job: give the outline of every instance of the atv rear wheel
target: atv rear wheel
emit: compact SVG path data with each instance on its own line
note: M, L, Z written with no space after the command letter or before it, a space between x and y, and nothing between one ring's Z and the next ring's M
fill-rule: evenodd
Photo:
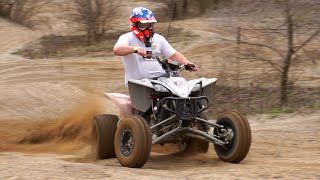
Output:
M243 160L247 155L249 151L251 144L251 131L250 126L246 118L237 111L227 111L218 117L217 124L224 126L220 129L216 128L214 130L214 134L221 140L225 142L229 142L228 144L221 146L215 144L214 147L217 154L222 161L233 163L237 163Z
M145 119L140 116L135 115L126 117L120 121L116 132L114 144L116 156L121 165L126 167L139 168L143 166L147 161L150 155L152 143L151 140L151 134L150 129Z
M103 115L98 115L94 117L93 121L92 132L93 141L92 142L92 148L95 154L97 159L105 159L112 158L116 157L115 153L114 146L115 133L117 128L117 124L119 120L117 116L115 115L105 114L101 114Z
M193 138L187 138L182 141L178 142L178 144L180 151L187 152L192 152L205 153L208 151L209 147L209 142L204 140ZM207 132L208 128L206 124L202 123L197 123L196 126L197 129L203 131ZM207 120L207 118L205 114L202 113L197 117Z

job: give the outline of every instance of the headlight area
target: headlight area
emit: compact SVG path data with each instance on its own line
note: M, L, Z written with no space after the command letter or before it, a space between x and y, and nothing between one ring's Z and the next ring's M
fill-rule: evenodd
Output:
M192 92L200 91L201 86L199 85L201 84L197 84L192 88Z
M154 88L156 92L170 92L167 88L160 84L154 84ZM201 86L200 84L196 84L192 89L192 92L195 92L200 91L201 87Z
M156 92L169 92L169 90L162 85L158 84L154 84L154 88Z

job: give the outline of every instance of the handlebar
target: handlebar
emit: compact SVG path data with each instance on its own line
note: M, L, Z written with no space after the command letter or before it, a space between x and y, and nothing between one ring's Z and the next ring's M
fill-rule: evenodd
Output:
M148 59L155 59L160 63L164 70L168 70L180 72L184 69L189 70L187 71L192 71L193 68L195 68L195 65L190 63L185 65L183 64L179 66L168 62L168 59L163 58L162 54L157 52L149 51L145 51L147 52L146 55L142 55L143 58ZM134 50L134 53L138 53L138 50Z
M145 51L147 52L146 55L141 56L148 59L155 58L156 60L156 57L153 57L153 55L152 51ZM133 53L138 53L138 50L134 50Z

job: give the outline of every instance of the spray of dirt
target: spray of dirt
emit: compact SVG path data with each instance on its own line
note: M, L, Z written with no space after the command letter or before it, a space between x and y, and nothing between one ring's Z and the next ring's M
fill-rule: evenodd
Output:
M105 97L98 95L94 95L90 94L79 99L74 107L60 118L56 120L42 120L38 123L34 123L30 130L19 138L15 144L10 144L6 145L6 150L10 149L15 151L40 152L48 152L68 154L87 154L90 150L91 126L93 117L98 114L107 113L108 111L108 102Z

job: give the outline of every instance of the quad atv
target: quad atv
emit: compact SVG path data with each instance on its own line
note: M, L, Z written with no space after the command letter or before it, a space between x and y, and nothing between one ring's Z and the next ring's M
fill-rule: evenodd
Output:
M208 120L204 112L208 107L212 98L214 87L218 79L214 78L201 78L188 81L178 75L186 67L170 63L159 55L153 54L149 57L158 61L166 72L166 77L162 77L155 79L129 80L128 84L130 96L116 93L106 93L106 95L112 99L119 108L121 120L117 115L105 114L95 116L93 120L92 134L94 138L93 148L96 152L97 159L104 159L116 157L122 166L136 168L142 167L147 161L150 155L152 145L156 144L177 143L181 151L187 151L191 149L204 153L208 151L209 143L213 143L216 153L221 160L232 163L237 163L243 160L248 154L251 144L251 131L250 126L246 118L238 112L233 110L226 111L219 116L216 121Z

